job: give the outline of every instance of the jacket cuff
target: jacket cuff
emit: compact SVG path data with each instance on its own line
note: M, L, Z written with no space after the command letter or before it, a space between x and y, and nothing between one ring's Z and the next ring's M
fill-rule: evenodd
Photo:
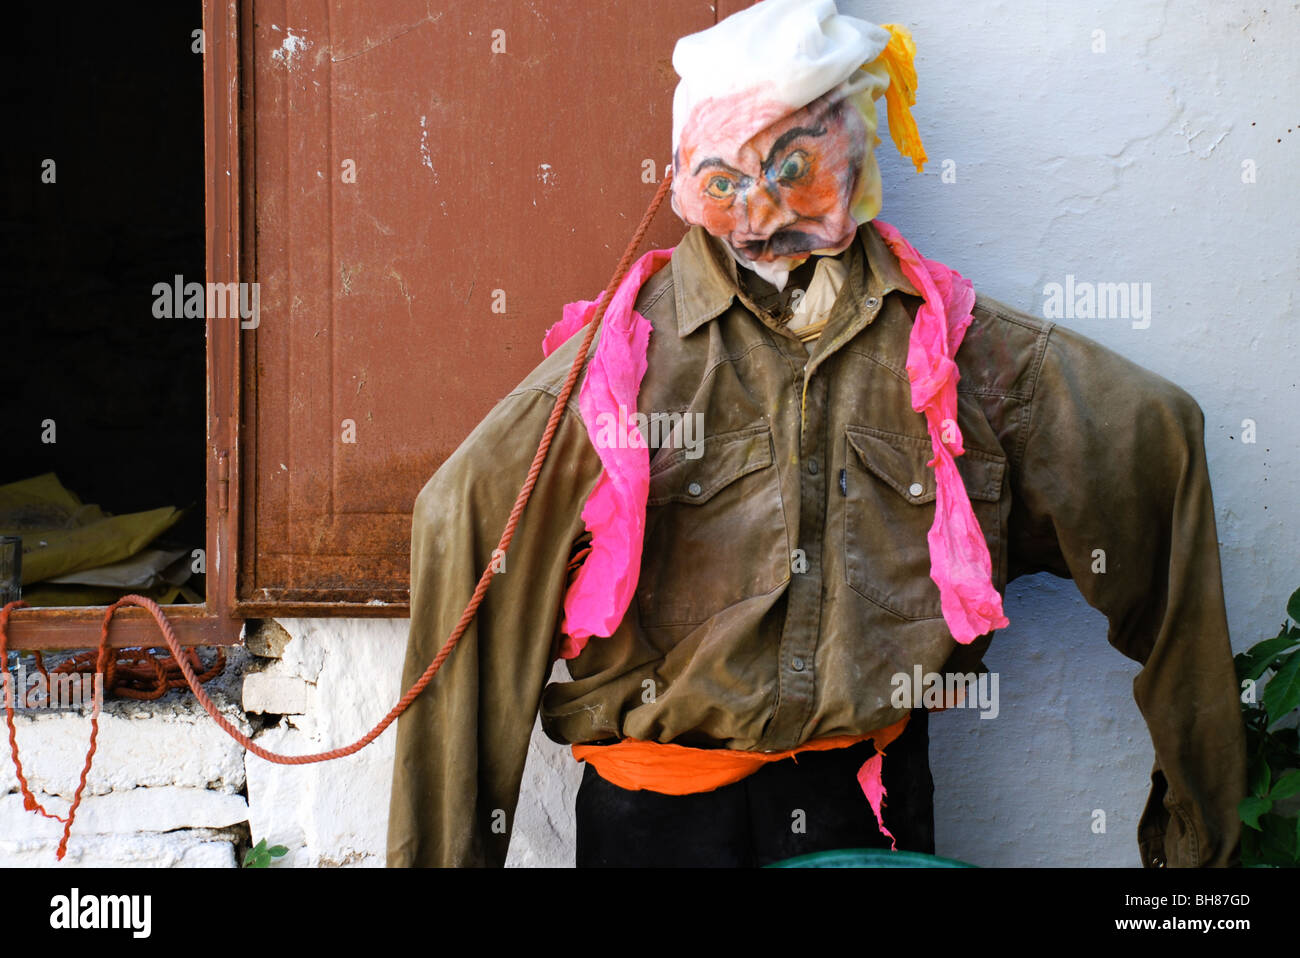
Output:
M1164 799L1167 789L1165 777L1158 767L1153 768L1151 779L1151 789L1144 809L1140 817L1138 827L1138 842L1143 868L1164 868L1168 864L1165 845L1170 816L1164 805Z
M1144 868L1186 867L1240 867L1240 839L1236 841L1230 851L1213 856L1207 862L1201 836L1198 832L1192 815L1170 799L1166 778L1157 765L1151 773L1152 787L1138 826L1138 844Z

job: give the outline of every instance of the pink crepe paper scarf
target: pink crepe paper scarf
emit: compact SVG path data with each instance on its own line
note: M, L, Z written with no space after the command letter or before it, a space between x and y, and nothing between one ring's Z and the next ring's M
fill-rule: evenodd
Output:
M602 471L581 515L591 536L591 551L565 594L561 657L576 658L591 636L609 637L621 622L633 596L639 574L649 482L649 452L640 433L627 419L637 411L639 388L646 369L650 323L632 308L642 285L672 257L671 249L651 250L637 260L618 287L603 318L597 345L579 393L579 405L588 433L602 463ZM548 330L543 339L543 353L548 355L592 319L600 299L566 304L562 319Z
M631 268L613 296L579 395L579 408L603 469L581 515L592 538L591 551L568 589L564 603L562 658L576 658L591 636L611 636L630 606L639 574L649 482L649 451L628 415L637 411L640 385L646 370L650 323L632 308L643 283L672 258L672 248L647 252ZM965 452L957 420L956 384L960 376L954 358L971 321L975 295L971 282L943 264L923 258L892 225L878 219L871 222L897 257L904 274L922 296L910 336L907 364L914 410L924 414L935 457L926 464L936 471L935 517L927 536L931 562L931 577L939 589L942 613L954 640L965 645L989 631L1009 625L991 578L991 558L954 460ZM547 356L593 318L599 301L566 304L562 318L544 335L543 350ZM880 815L886 793L882 781L883 748L859 770L858 779L882 832L894 842ZM610 443L612 423L617 441Z
M935 457L927 463L936 473L936 515L927 536L931 560L931 578L939 588L942 613L955 640L963 645L992 630L1010 625L1002 610L1002 598L992 584L991 558L954 459L965 452L957 422L957 382L960 377L954 358L972 320L975 293L971 281L940 263L923 258L892 225L878 219L872 223L899 260L903 273L925 299L917 311L910 337L907 367L912 389L912 407L925 415Z

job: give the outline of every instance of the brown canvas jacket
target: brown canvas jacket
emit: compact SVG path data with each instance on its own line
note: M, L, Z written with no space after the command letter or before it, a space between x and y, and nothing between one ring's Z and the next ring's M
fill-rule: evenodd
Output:
M702 437L684 432L653 447L643 560L635 600L613 637L592 639L568 667L573 681L545 685L557 652L568 561L585 530L580 513L601 468L573 395L508 555L469 631L433 682L399 722L387 857L391 865L503 865L534 717L557 743L605 742L627 737L711 748L783 751L815 738L877 730L903 717L890 700L897 673L978 672L991 635L959 648L944 625L925 538L934 516L935 483L925 419L912 409L905 365L911 321L920 300L874 228L867 223L847 253L850 274L820 338L805 346L737 282L737 265L717 241L695 226L641 291L636 307L653 326L639 410L703 423ZM994 586L1040 570L1072 578L1088 602L1108 617L1110 644L1142 664L1133 692L1155 746L1153 785L1137 834L1144 865L1198 866L1234 864L1240 828L1236 808L1245 791L1244 741L1226 622L1201 409L1184 390L1071 330L980 297L959 354L959 424L968 452L956 460L992 557ZM412 617L403 687L419 676L450 633L493 551L581 337L575 335L502 400L428 482L415 503L412 531Z

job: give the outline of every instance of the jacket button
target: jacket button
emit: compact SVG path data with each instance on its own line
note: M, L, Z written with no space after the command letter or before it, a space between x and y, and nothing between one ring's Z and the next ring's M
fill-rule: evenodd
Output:
M792 666L795 672L799 672L803 671L805 666L804 660L800 657L795 656L792 660Z
M700 483L696 482L691 482L688 486L687 491L692 496L699 496L702 491L702 487Z
M909 488L909 494L913 497L919 497L924 493L924 488L922 484L918 482L913 482Z
M818 466L817 461L814 459L808 462L808 470L811 475L816 475L818 471Z

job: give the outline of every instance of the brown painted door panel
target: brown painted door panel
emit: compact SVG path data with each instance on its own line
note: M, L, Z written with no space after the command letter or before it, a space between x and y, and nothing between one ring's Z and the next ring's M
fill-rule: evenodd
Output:
M253 3L243 82L251 85L251 118L245 115L245 200L255 212L255 277L260 284L260 326L244 333L239 610L244 613L404 614L408 594L410 511L421 486L488 410L541 359L540 338L570 300L592 298L603 288L670 159L673 44L678 36L713 24L716 10L705 0L603 3L575 0L500 3L368 1ZM665 204L642 249L671 246L684 230ZM539 436L518 437L531 448Z

